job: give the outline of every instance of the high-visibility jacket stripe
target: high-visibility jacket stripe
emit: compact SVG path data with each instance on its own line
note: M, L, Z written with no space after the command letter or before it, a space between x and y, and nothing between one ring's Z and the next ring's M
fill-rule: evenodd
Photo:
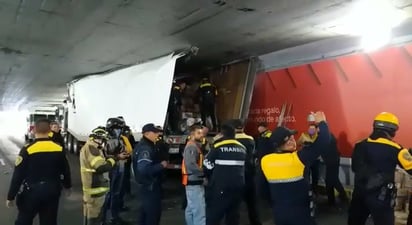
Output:
M215 160L215 164L218 165L234 166L244 166L245 164L245 162L244 161L234 160Z
M97 188L83 188L83 191L85 194L94 195L105 193L109 191L109 188L107 187L99 187Z
M191 145L195 145L199 155L199 161L197 163L200 169L203 167L203 154L201 150L195 142L190 140L190 141L187 142L186 146ZM187 173L186 164L185 166L184 158L182 161L182 184L186 186L188 182L188 176L191 175Z

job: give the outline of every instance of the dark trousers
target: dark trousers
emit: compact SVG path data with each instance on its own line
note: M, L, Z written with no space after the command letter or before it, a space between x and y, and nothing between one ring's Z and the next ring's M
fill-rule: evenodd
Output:
M180 107L176 106L171 106L173 107L169 107L168 114L168 122L170 130L174 132L180 132L179 125L180 118L181 116Z
M316 195L317 192L317 190L319 179L319 174L320 160L316 160L311 166L310 169L311 179L311 183L312 189Z
M246 204L248 212L249 221L250 225L261 225L261 223L259 215L257 206L256 191L255 184L252 179L250 182L247 182L244 193L243 199Z
M128 159L125 164L124 174L123 183L122 192L121 194L122 198L120 199L124 199L124 195L126 194L130 194L131 192L131 166L132 162L131 159Z
M355 189L352 196L352 200L349 209L348 214L348 225L365 225L367 218L371 215L375 225L394 225L394 210L391 206L391 200L388 196L384 201L378 199L379 192L371 193L366 194L366 193L358 191L355 186Z
M327 164L326 167L326 176L325 178L326 190L328 198L328 202L331 206L335 204L335 188L339 193L339 198L343 201L347 201L347 196L342 184L341 183L339 179L339 162L335 163L337 164Z
M221 220L225 217L226 225L239 225L240 221L240 206L243 196L244 188L238 188L224 189L224 190L213 187L212 192L210 198L210 203L206 212L207 213L206 224L209 225L214 225L219 224Z
M162 209L161 204L161 200L162 192L160 187L154 187L152 186L150 187L142 185L139 188L139 198L141 201L139 206L138 217L138 225L159 225L161 216Z
M309 205L295 206L278 206L274 205L273 207L273 211L274 219L276 225L313 225L314 221L310 214L310 210L308 206Z
M212 122L212 124L214 131L217 127L217 124L215 107L215 103L213 102L203 102L205 103L201 103L200 107L201 113L201 118L204 126L205 124L206 126L206 120L209 115Z
M16 204L18 209L18 215L14 225L32 225L34 217L38 214L39 216L39 220L41 225L56 225L60 194L61 191L59 185L39 184L33 185L35 186L30 186L30 190L25 190L20 194L18 195Z
M110 174L110 190L108 194L106 195L106 199L104 209L104 217L109 210L110 212L111 217L114 221L115 220L119 219L119 215L123 204L122 191L123 185L124 171L120 171L120 167L117 167L111 171Z

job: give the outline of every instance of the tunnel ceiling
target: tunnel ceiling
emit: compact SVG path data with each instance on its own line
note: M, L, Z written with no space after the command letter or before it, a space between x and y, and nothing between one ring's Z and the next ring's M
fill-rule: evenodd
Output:
M261 54L340 35L333 31L333 20L349 11L351 1L337 0L319 0L315 1L301 0L240 0L236 1L202 0L164 0L160 1L146 0L137 1L129 0L0 0L0 108L16 105L24 106L40 104L54 104L63 100L65 92L65 84L77 75L98 72L124 65L132 64L169 53L176 50L196 45L200 50L194 61L210 64L225 62L243 57ZM395 1L399 8L410 6L411 1Z

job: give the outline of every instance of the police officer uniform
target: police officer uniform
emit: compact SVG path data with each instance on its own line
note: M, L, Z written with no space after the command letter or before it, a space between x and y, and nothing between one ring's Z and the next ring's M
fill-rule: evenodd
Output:
M114 157L109 157L105 155L103 148L103 142L107 140L108 134L104 127L98 127L92 131L90 138L82 148L80 152L80 169L83 193L83 209L85 220L85 225L100 225L103 219L102 210L105 201L106 195L109 191L109 181L107 172L111 171L115 166L115 161ZM96 141L98 140L102 141L99 143Z
M8 193L7 200L12 201L17 197L16 204L19 210L15 225L32 225L34 218L38 213L41 225L56 225L59 202L62 186L65 188L71 188L71 178L69 165L64 153L62 147L54 142L49 138L36 138L33 143L23 147L17 157L15 164L15 168ZM23 190L19 192L21 185L23 185ZM63 175L63 181L61 178Z
M215 144L207 156L204 162L204 166L209 170L213 170L211 177L211 186L210 207L208 204L206 225L214 225L219 223L221 219L225 216L227 225L239 225L239 209L243 196L245 185L245 171L246 149L239 141L229 138L222 138L219 142Z
M206 126L206 121L208 116L210 116L212 123L212 124L214 131L217 127L216 115L215 106L216 97L218 94L217 90L215 85L212 84L208 78L203 78L198 90L198 95L200 102L200 106L201 118L204 126L205 124Z
M133 153L134 154L133 161L133 167L138 185L139 197L141 200L138 216L138 225L159 225L162 209L161 205L162 191L162 173L164 168L161 163L160 159L156 153L155 143L143 136L140 142L136 146ZM142 129L142 133L149 132L155 132L160 133L161 131L152 124L146 124Z
M60 133L52 131L50 131L48 136L56 143L62 146L63 148L64 146L64 140Z
M352 169L355 174L355 184L349 211L348 225L364 225L369 215L371 215L375 225L394 225L394 208L396 189L394 182L394 174L397 165L400 165L407 173L412 174L412 157L409 151L393 141L392 140L399 126L398 118L393 114L384 112L375 117L374 124L374 131L368 138L359 142L355 146L352 157Z
M269 184L274 220L276 225L309 225L314 224L310 210L310 199L309 195L310 185L304 178L304 168L309 166L320 156L322 147L330 142L328 125L324 122L320 122L319 126L320 130L319 136L313 144L309 146L305 146L301 151L282 151L279 147L283 146L295 132L284 127L278 127L272 132L271 141L277 148L275 153L269 154L263 157L261 161L261 167L265 177Z

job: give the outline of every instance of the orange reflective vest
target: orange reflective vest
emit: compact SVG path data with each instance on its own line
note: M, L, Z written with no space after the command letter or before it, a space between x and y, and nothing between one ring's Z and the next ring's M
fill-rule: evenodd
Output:
M186 145L186 146L191 145L195 145L197 149L199 155L199 159L197 163L198 166L201 170L203 166L203 154L201 150L195 142L196 141L189 140ZM184 159L182 161L182 183L185 187L188 183L188 176L191 175L187 173L187 171Z

